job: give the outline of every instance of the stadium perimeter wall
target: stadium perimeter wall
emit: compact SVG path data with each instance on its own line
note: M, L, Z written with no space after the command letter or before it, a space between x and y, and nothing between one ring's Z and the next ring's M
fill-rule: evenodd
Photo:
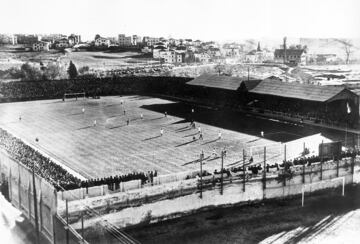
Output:
M69 217L71 220L72 226L76 229L80 229L79 218L84 210L81 206L85 205L97 210L102 216L100 221L106 220L119 227L125 227L135 225L152 223L168 219L184 216L205 209L228 206L246 204L253 201L262 201L266 199L282 199L295 196L301 194L304 185L313 184L307 188L307 194L325 189L341 187L342 183L341 180L332 181L331 179L344 176L346 185L360 183L360 157L357 157L353 162L351 158L342 159L339 163L330 161L322 165L316 164L303 168L302 166L294 167L294 175L290 180L282 181L278 179L277 174L269 174L265 180L261 177L255 178L246 182L245 187L245 191L243 191L243 182L241 178L224 179L223 195L220 194L220 187L219 183L212 184L204 183L203 199L199 198L198 180L194 179L159 185L152 187L135 190L117 194L70 202L69 205ZM85 230L90 233L100 218L85 217ZM59 205L59 214L64 215L63 208Z
M54 243L54 217L57 212L57 202L56 191L52 185L37 175L35 175L35 182L36 196L37 200L35 205L34 203L33 186L34 188L32 170L13 159L7 152L0 150L0 173L2 181L7 181L9 188L9 200L11 200L12 205L19 209L28 220L35 226L35 207L37 208L38 222L40 232L47 238L50 243Z

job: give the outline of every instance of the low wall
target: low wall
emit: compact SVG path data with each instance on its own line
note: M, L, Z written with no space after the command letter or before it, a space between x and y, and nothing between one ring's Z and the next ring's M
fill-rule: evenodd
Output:
M108 185L95 186L86 188L80 188L72 190L64 191L58 193L58 195L59 199L64 201L65 200L71 201L94 197L101 196L108 194L113 194L117 192L123 192L135 189L139 189L142 187L141 182L141 180L132 180L134 181L122 182L119 185L119 189L115 190L110 190L108 186Z
M249 201L260 201L264 199L284 198L300 194L304 184L319 182L320 183L311 185L307 191L311 192L323 189L338 187L343 182L338 180L332 181L330 180L339 177L345 177L345 184L359 183L360 165L360 160L358 157L353 165L350 158L341 160L339 163L329 161L322 165L316 164L303 168L302 166L295 169L294 175L291 179L284 182L279 180L276 175L268 175L265 182L262 177L255 178L250 180L245 183L245 192L242 178L228 178L224 180L223 195L220 194L220 184L215 182L204 184L203 198L199 199L198 180L188 180L155 186L153 188L158 187L158 191L151 189L140 189L115 196L92 199L71 202L69 208L70 218L72 218L74 228L79 228L78 216L85 210L80 207L85 205L95 209L102 215L101 220L105 219L113 224L117 226L122 227L144 223L160 221L164 219L177 217L196 212L202 209L223 206L245 203ZM91 227L98 222L101 218L93 218L88 215L85 219L85 228Z

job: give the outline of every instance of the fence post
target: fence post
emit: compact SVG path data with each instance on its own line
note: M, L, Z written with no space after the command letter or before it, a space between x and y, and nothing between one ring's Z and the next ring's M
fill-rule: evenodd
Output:
M264 162L263 177L263 188L265 191L266 187L266 146L264 146Z
M221 189L220 193L222 196L223 192L223 166L224 154L224 150L222 150L221 153Z
M84 222L83 215L84 215L82 211L81 218L81 231L82 241L84 242L85 241L84 232Z
M35 222L36 230L37 243L40 243L39 226L38 220L37 203L36 187L35 180L35 165L33 162L32 170L33 188L34 207Z
M28 205L29 211L29 220L31 220L31 184L29 179L28 186L28 199L29 205L28 203L29 207Z
M336 177L339 177L339 161L337 158L336 164L337 166Z
M66 244L69 244L69 231L68 216L68 201L66 198L66 228L65 226L66 232Z
M323 142L322 140L321 146L322 150L320 162L320 179L322 182L323 176Z
M302 183L305 184L305 168L306 162L304 165L303 163L302 177Z
M202 173L203 175L202 170L202 162L204 154L203 151L200 155L200 197L202 200Z
M18 173L18 197L19 209L20 211L22 207L21 206L21 182L20 169L20 165L18 165L19 172Z
M245 192L245 180L246 182L245 177L245 173L246 175L245 168L245 149L243 149L243 192Z

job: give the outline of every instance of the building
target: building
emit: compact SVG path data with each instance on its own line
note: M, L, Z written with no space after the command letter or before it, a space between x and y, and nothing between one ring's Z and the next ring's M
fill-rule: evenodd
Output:
M160 59L165 63L173 63L171 64L183 63L184 61L185 54L184 53L180 53L173 50L167 51L169 50L163 50L165 51L160 51L159 54Z
M306 65L307 61L307 55L304 49L276 49L274 53L274 61L278 63L285 63L297 65Z
M228 47L230 48L223 48L223 50L224 56L229 57L236 57L240 56L240 50L238 48L232 47Z
M328 64L333 63L337 61L337 55L335 54L317 54L316 57L316 63L319 64Z
M32 50L35 51L49 51L50 42L40 41L37 42L33 44L32 45Z
M158 47L153 48L152 53L153 51L153 58L161 58L160 56L160 52L167 51L167 48L161 45L156 46Z
M200 47L202 43L200 40L197 40L193 42L193 45L197 47Z
M95 46L98 47L109 47L110 45L111 44L109 39L101 37L100 37L96 39L94 43Z
M17 44L17 37L13 35L1 34L0 35L0 45L8 44L15 45Z
M59 49L63 49L71 47L70 46L69 40L66 38L61 38L63 39L56 40L55 43L55 48Z
M41 35L39 40L47 42L54 43L58 40L66 38L69 38L66 35L62 34L43 34Z
M20 44L25 44L32 45L32 44L37 42L41 40L41 37L37 35L31 35L19 34L15 34L16 40L17 38L17 43Z
M72 46L79 44L81 41L81 36L79 35L71 34L68 38L68 41L71 47Z
M133 45L133 40L132 36L127 36L124 34L119 34L118 37L118 42L119 46L124 47L128 47Z
M149 47L155 46L153 45L157 43L160 42L160 38L150 37L145 36L143 39L143 43L147 46L151 46Z
M359 121L359 97L353 92L342 86L324 86L305 84L284 82L272 79L265 79L258 84L255 88L250 91L250 96L252 101L257 101L256 106L264 110L269 110L283 113L288 117L292 117L292 115L297 115L299 119L310 120L316 123L334 123L340 126L356 126Z
M195 52L194 54L195 58L195 62L207 63L210 62L211 58L209 54L205 52Z

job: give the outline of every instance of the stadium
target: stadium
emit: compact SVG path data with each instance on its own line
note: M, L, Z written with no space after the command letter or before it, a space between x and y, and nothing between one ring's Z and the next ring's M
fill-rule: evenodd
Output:
M354 121L358 121L359 102L352 92L344 89L330 89L318 99L313 99L320 94L312 94L308 100L295 96L286 101L286 96L268 88L270 83L281 86L280 81L261 81L206 75L193 80L172 78L123 78L119 80L95 80L51 81L51 87L47 82L3 84L0 90L3 100L18 102L0 104L0 123L6 148L6 140L15 141L23 147L29 147L28 152L6 152L15 154L14 158L21 161L41 177L54 186L58 193L56 202L59 215L64 215L66 199L66 213L69 205L73 218L74 228L79 231L78 206L85 204L81 199L87 197L99 197L144 188L145 192L154 184L165 184L215 174L224 170L230 171L245 170L245 166L255 174L252 165L263 172L266 166L286 168L286 162L304 156L305 147L308 151L308 157L319 155L319 144L336 141L341 142L347 149L358 147L358 136L352 128ZM332 126L324 120L319 124L318 118L312 119L301 111L296 111L297 117L273 112L277 105L269 104L269 100L289 103L289 108L298 107L299 101L308 104L307 110L318 103L327 103L319 108L334 111L337 106L343 106L346 115L346 105L351 107L351 123L347 124L345 129L338 129L342 122L336 117ZM12 168L6 171L6 164L0 172L10 172L10 196L14 199L15 194L11 188L11 177L15 177ZM299 93L305 94L304 90L309 89L316 92L316 88L298 85ZM24 159L29 155L37 161L42 160L46 162L32 164ZM136 187L123 188L118 183L135 182ZM99 193L91 194L89 188L104 186ZM59 165L61 173L53 173L55 166L48 170L49 164ZM21 207L24 200L19 193L17 204ZM221 172L221 195L223 194L223 175ZM50 239L55 239L50 230L48 234ZM27 215L33 213L30 206ZM270 94L264 94L265 90L270 90ZM88 216L89 224L92 217Z

